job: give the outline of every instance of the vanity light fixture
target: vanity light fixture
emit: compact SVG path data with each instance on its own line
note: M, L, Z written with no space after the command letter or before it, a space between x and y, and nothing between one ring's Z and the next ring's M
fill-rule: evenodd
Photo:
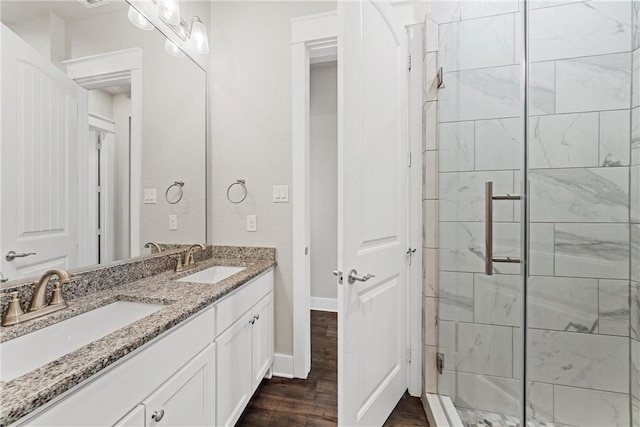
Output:
M207 32L206 28L198 16L192 17L191 32L189 43L193 50L197 53L201 54L205 54L209 53L209 45Z
M154 29L154 26L137 10L133 6L129 6L128 14L128 18L132 24L141 29L146 31L150 31Z
M169 24L174 25L180 25L180 11L179 0L158 0L158 11L159 17Z
M165 42L165 51L170 55L176 58L184 58L185 54L177 45L167 38Z

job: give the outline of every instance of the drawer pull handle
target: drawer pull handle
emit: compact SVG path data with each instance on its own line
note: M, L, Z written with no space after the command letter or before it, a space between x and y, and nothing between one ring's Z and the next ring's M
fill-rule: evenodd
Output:
M249 320L249 323L253 325L255 322L255 318L253 318Z
M260 316L258 313L255 317L256 320L259 320Z
M163 419L165 411L162 408L160 411L156 411L152 414L151 418L156 422L160 422Z

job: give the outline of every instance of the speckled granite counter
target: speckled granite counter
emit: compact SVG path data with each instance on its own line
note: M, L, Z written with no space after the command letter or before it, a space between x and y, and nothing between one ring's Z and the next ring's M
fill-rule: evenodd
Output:
M276 265L274 248L254 248L214 247L213 258L198 262L197 268L180 273L169 271L70 300L67 309L8 328L1 328L0 341L5 341L77 315L120 300L162 304L167 306L144 318L26 374L7 382L0 382L0 427L16 421L120 359L221 298ZM214 285L184 282L174 280L216 265L244 266L246 269Z

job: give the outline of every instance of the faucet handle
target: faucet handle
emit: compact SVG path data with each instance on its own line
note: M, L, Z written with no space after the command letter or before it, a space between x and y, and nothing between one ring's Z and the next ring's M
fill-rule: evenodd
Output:
M19 291L15 291L8 294L4 294L0 295L0 298L11 298L8 306L4 316L2 319L2 326L9 326L17 323L20 321L20 317L24 315L24 312L22 308L21 303L18 297Z
M62 304L66 306L66 302L63 296L62 292L61 283L59 282L55 284L51 300L49 304L50 305L58 305Z
M176 258L177 262L175 269L175 272L181 272L183 271L182 256L179 252L175 258Z

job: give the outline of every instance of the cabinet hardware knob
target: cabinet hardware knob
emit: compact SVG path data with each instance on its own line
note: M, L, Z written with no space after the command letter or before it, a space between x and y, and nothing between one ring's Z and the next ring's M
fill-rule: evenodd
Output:
M156 422L160 422L163 419L165 411L162 408L160 411L156 411L152 414L151 418Z

